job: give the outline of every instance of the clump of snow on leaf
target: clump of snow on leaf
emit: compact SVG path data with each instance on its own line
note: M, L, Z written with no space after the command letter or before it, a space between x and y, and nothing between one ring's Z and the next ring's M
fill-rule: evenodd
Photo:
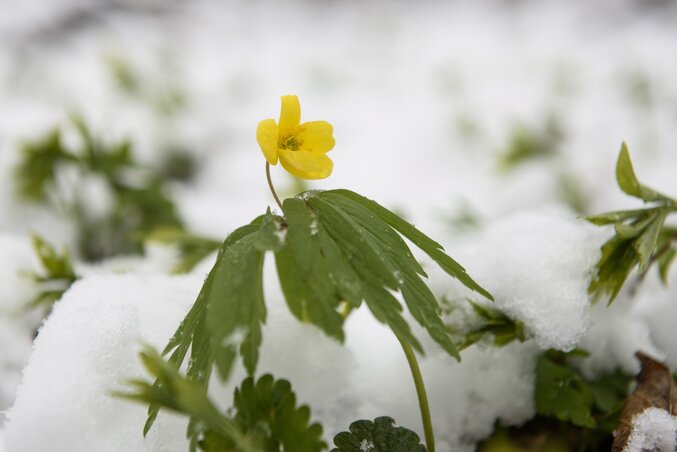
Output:
M632 422L632 431L623 452L641 452L647 450L655 450L667 452L671 452L677 449L677 417L672 415L665 410L652 407L633 417Z
M538 212L522 212L492 223L483 233L473 237L472 244L456 253L470 275L491 292L495 299L494 306L513 319L523 322L527 330L542 349L553 348L564 351L572 351L590 324L589 315L590 298L587 291L595 266L601 255L600 249L608 234L582 220L573 219L570 212L548 209ZM457 293L451 293L450 299L461 299Z

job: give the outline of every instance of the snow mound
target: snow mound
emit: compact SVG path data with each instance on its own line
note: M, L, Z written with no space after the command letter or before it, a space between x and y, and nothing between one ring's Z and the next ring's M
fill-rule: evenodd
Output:
M146 407L111 397L110 392L120 388L125 378L146 377L136 356L142 342L161 348L177 326L202 282L196 277L138 276L126 275L121 276L94 276L77 282L55 306L53 312L41 329L35 341L34 352L28 365L14 405L7 414L5 445L7 451L99 451L188 450L184 437L186 420L163 412L145 441L140 431L146 419Z
M571 219L571 213L552 210L538 212L527 212L516 214L491 224L482 235L474 238L472 245L458 253L460 261L472 277L490 291L495 298L495 306L512 318L523 322L540 347L544 349L553 348L564 351L572 350L588 328L590 299L587 291L595 266L601 255L600 249L606 237L607 233L582 220Z
M677 449L677 417L672 415L665 410L654 408L649 408L632 418L632 430L626 446L622 452L641 452L647 450L654 450L664 452L672 452Z
M204 274L194 274L185 276L92 274L75 283L57 304L35 340L35 350L27 367L14 405L7 414L6 451L48 450L57 452L184 451L188 449L185 437L186 419L163 411L145 441L140 433L146 418L146 406L110 397L111 390L127 389L122 383L129 378L148 378L136 356L143 343L162 349L194 301L204 280ZM351 395L350 376L354 367L351 352L313 326L302 324L290 315L275 280L275 273L268 271L266 282L268 316L257 376L268 373L291 382L299 404L308 404L312 410L312 418L323 423L328 440L355 419L357 401ZM246 376L239 362L228 383L223 385L215 378L210 386L211 398L225 409L232 405L233 390Z
M21 371L27 362L32 350L32 337L27 330L18 326L14 321L0 317L0 411L7 409L13 402L15 392L21 380ZM0 426L4 420L0 417Z

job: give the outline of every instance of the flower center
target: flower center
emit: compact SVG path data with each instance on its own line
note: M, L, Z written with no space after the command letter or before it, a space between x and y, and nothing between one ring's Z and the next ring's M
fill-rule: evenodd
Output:
M295 151L299 150L302 143L295 135L291 134L281 138L278 142L278 148L288 150Z

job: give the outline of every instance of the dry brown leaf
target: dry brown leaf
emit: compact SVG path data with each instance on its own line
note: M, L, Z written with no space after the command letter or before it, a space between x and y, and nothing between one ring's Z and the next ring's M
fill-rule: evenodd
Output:
M665 410L673 415L677 415L677 389L669 368L641 352L634 354L641 363L641 371L636 377L637 385L634 391L626 400L620 415L619 423L612 448L612 452L622 452L628 441L632 428L632 418L646 409L652 407Z

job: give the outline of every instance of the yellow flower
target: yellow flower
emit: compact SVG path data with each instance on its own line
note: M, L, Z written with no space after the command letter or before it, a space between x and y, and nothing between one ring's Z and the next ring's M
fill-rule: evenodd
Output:
M333 169L333 162L325 154L334 147L333 128L327 121L315 121L300 123L301 110L298 98L294 95L281 96L281 111L278 125L274 119L267 119L260 122L257 129L257 140L267 161L272 165L276 165L278 160L287 171L297 177L305 179L320 179L328 177Z

